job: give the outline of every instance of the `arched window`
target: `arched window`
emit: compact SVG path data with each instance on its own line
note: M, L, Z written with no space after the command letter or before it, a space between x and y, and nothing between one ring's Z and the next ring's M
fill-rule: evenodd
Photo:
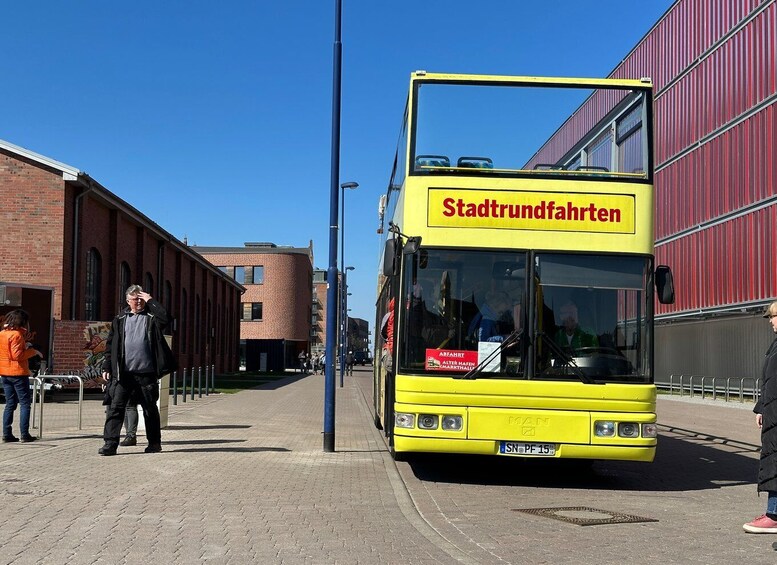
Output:
M172 316L172 286L170 281L165 281L164 287L163 298L162 302L169 315Z
M182 353L186 352L187 345L188 325L188 297L186 289L182 289L181 296L181 303L179 311L179 320L180 324L179 329L179 340L181 351Z
M146 272L144 281L143 286L144 291L154 296L153 278L150 272Z
M199 353L200 347L201 332L200 321L200 299L199 295L196 295L195 300L194 325L194 353Z
M125 260L120 265L118 297L118 304L120 309L124 307L126 303L125 296L126 291L132 283L131 269L129 265Z
M211 301L212 300L208 299L206 308L206 346L205 353L210 355L212 359L213 352L213 348L212 350L215 335L214 334L213 322L212 317L212 308ZM205 363L210 362L206 358Z
M85 309L85 316L86 320L93 321L100 320L101 284L101 257L96 248L91 248L87 251L86 260Z

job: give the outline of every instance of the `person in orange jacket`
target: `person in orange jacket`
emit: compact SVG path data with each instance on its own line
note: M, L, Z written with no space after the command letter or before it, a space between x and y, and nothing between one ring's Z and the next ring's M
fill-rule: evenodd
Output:
M30 408L31 404L29 360L34 357L43 355L26 341L26 337L29 331L29 315L23 310L19 309L10 312L4 318L0 332L0 373L6 401L3 417L3 426L2 441L6 443L13 442L31 442L37 439L29 434ZM17 405L21 406L19 426L20 426L20 438L13 436L12 431L13 415Z

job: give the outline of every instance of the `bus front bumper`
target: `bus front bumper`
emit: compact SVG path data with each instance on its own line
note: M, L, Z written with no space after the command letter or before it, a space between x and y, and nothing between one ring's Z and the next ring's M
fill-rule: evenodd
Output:
M513 454L504 456L541 459L546 458L557 458L653 462L655 455L656 446L641 446L573 444L554 444L555 452L552 456L540 455L523 455ZM399 453L440 453L494 455L500 455L500 441L444 438L414 437L394 434L394 450Z

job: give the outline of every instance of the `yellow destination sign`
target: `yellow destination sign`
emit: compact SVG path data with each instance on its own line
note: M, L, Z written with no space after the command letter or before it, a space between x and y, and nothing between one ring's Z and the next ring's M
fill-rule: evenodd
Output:
M635 219L635 199L633 195L517 191L468 190L437 188L429 188L428 225L434 227L488 228L617 233L634 233Z

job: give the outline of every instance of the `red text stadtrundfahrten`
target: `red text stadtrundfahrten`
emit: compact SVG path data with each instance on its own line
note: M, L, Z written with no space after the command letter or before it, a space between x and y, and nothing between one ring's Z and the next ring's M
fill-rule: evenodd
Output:
M617 208L611 208L597 207L595 203L590 203L586 206L577 206L570 202L559 205L553 200L548 201L542 200L537 205L525 204L505 204L493 199L486 198L480 203L468 202L461 198L456 199L450 197L443 200L444 210L442 214L447 217L500 218L569 221L581 221L621 223L621 210Z

